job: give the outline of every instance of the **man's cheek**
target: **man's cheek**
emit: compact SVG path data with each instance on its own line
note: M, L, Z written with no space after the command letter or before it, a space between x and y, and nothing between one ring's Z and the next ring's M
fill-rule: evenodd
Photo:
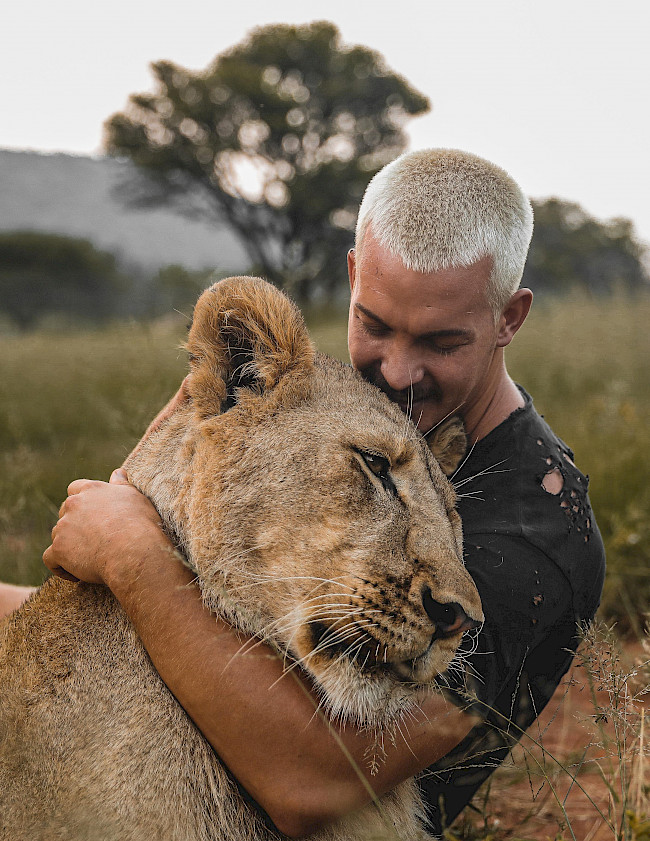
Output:
M374 349L372 343L364 340L351 332L349 336L348 346L351 364L358 370L361 371L370 366L373 362L379 358L377 351Z

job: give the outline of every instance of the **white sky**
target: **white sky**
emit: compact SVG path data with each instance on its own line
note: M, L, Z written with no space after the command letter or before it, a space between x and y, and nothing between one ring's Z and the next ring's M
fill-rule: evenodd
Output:
M453 146L477 153L506 168L532 197L555 195L578 202L597 217L626 216L634 220L640 237L650 243L650 96L650 3L646 0L503 0L297 0L177 0L173 5L163 0L14 0L3 8L0 38L0 147L91 154L100 152L102 121L125 105L129 93L151 89L149 62L164 58L201 70L219 52L242 39L251 27L275 22L298 23L327 18L338 25L346 42L362 44L382 52L390 66L431 99L432 113L409 123L410 148Z

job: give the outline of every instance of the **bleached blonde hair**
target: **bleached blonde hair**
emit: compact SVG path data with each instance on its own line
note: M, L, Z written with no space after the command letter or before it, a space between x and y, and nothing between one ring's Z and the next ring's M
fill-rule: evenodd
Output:
M492 257L493 265L488 297L497 318L520 284L533 228L533 213L530 203L518 185L503 169L473 154L453 149L430 149L403 154L380 170L369 183L359 210L356 231L357 262L367 229L371 225L373 236L389 251L400 258L407 268L424 273L470 265L487 256Z

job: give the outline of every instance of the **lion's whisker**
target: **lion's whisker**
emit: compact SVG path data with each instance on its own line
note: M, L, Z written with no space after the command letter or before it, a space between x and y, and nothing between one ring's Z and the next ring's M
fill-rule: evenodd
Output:
M303 665L308 660L316 654L321 652L333 645L340 644L340 642L333 641L328 643L327 645L318 645L310 652L301 658L295 659L291 665L283 671L283 673L270 685L269 689L273 689L282 678L296 668Z
M350 652L358 648L360 649L369 642L374 642L373 638L368 634L364 632L364 635L367 639L362 638L356 646L352 644L325 668L325 672L337 665L344 659L350 657ZM367 626L371 628L375 626Z
M478 442L478 439L474 441L463 459L453 472L449 478L450 482L454 484L453 480L456 475L461 471L463 467L471 456Z
M269 622L260 629L256 634L267 634L277 627L281 627L283 622L289 621L302 623L306 621L310 621L317 616L324 618L332 614L332 609L338 609L335 614L350 615L363 612L363 607L344 602L331 602L315 605L323 613L317 612L312 613L306 620L303 614L303 605L298 605L287 613ZM369 613L374 611L365 611Z
M354 588L339 580L323 578L318 578L314 576L286 576L282 577L276 576L271 576L249 575L257 580L250 583L238 585L239 589L258 586L260 582L268 583L273 582L286 582L302 580L311 580L319 582L310 592L312 592L325 584L330 583L334 585L346 587L349 591L353 592Z
M512 472L512 469L496 470L492 469L506 462L509 459L504 459L479 472L458 482L452 481L453 486L456 490L474 479L484 475L488 475L506 472Z
M428 431L422 434L425 438L433 431L443 423L450 417L456 413L462 406L462 402L450 411L442 418L431 427Z
M312 580L320 582L327 582L340 584L342 579L349 576L345 574L331 578L309 575L301 575L279 576L264 573L241 570L240 574L263 581L277 581L300 580Z
M301 614L291 618L291 613L281 617L267 624L262 631L258 632L268 636L272 632L276 634L281 633L287 633L293 629L303 627L306 623L328 618L334 615L338 617L336 622L363 612L362 608L356 608L352 610L331 611L331 606L338 607L347 608L347 605L343 604L333 603L333 605L323 605L322 607L328 609L321 613L314 613L306 620Z
M353 629L360 629L365 625L368 627L377 627L377 623L370 623L369 620L362 617L351 622L349 620L357 611L341 613L328 630L327 639L336 642L341 642L351 634ZM302 621L296 621L296 623L273 628L274 622L266 627L267 638L272 627L275 635L284 635L292 631L288 645L290 645L296 632L306 624ZM337 623L346 621L344 626L331 633ZM322 615L322 617L316 616L316 621L320 618L330 618L332 614L329 612ZM315 621L313 616L310 621Z
M352 637L358 637L359 633L359 627L356 622L353 624L346 626L333 634L326 634L324 640L328 644L323 646L324 649L333 645L337 645ZM366 633L367 627L376 627L376 624L371 624L361 629L362 633L370 639L372 639L372 637ZM315 647L314 652L322 650L320 644Z
M335 597L337 596L342 597L346 597L350 598L349 593L339 592L327 592L319 595L310 597L310 598L301 600L301 605L305 605L316 602L320 599L327 598ZM353 604L353 602L349 602L347 603Z
M326 613L321 615L317 615L310 619L309 623L302 621L296 621L295 623L281 627L275 630L275 633L279 635L285 635L291 632L291 641L296 633L307 624L325 619L331 618L332 613ZM334 628L339 623L344 622L347 624L337 630L341 631L352 623L349 622L353 615L345 613L339 615L331 625L330 630Z
M339 645L349 637L353 636L358 638L358 633L352 633L350 632L330 641L326 638L323 642L323 645L320 644L316 646L312 653L320 653L324 650L335 645ZM362 631L360 644L364 646L368 640L372 641L372 637L364 631ZM344 657L349 649L348 649L340 655ZM368 639L364 639L365 636Z
M401 719L396 719L393 723L394 726L399 733L405 745L413 756L417 758L410 745L409 740L405 736L402 730L402 725L403 725L410 740L410 733L406 724L403 718Z
M248 554L267 548L267 544L257 544L228 557L223 560L219 560L219 565L229 564L234 562ZM214 579L218 577L225 577L228 575L227 570L220 568L213 570L207 569L204 577L210 579ZM245 570L238 570L238 575L247 574Z

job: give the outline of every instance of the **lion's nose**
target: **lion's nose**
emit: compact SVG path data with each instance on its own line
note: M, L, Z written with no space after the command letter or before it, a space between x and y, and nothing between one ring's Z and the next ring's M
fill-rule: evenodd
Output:
M422 592L422 601L426 613L435 626L434 638L438 639L453 636L460 633L480 627L481 623L468 617L461 605L456 602L440 603L433 598L430 588L426 585Z

